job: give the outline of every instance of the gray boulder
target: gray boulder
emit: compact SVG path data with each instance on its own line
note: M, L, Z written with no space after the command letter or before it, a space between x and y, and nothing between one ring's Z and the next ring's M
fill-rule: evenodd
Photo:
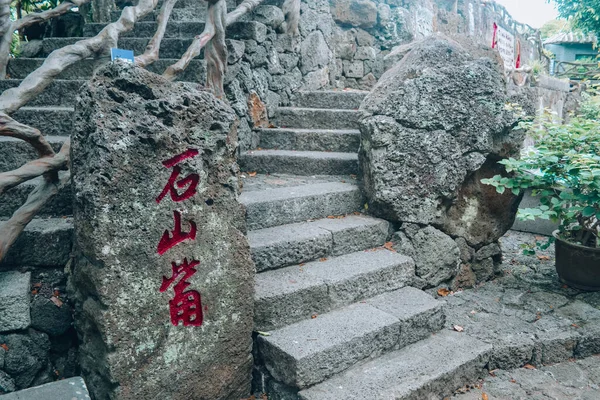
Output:
M375 87L362 103L360 164L371 211L375 214L393 221L433 226L452 239L462 238L475 250L496 242L512 225L520 199L510 193L498 194L493 187L481 184L480 180L503 172L503 167L496 162L503 158L517 155L523 142L523 133L514 130L517 120L514 114L506 109L505 104L510 101L503 72L492 51L487 58L481 49L473 49L475 56L459 44L439 34L412 45L409 51L389 70L383 75ZM484 276L490 267L486 262Z
M248 397L250 391L253 312L254 267L245 235L245 215L243 207L237 200L239 191L238 172L235 156L237 146L236 115L230 107L195 84L171 82L146 70L121 63L111 63L99 71L82 89L76 109L72 147L75 236L75 262L69 286L76 307L75 322L81 340L80 355L82 373L94 399L228 399Z
M404 224L401 230L397 232L394 236L395 247L400 253L408 255L414 259L416 267L415 274L430 286L436 286L450 279L456 275L458 271L460 262L460 251L455 241L447 235L431 226L427 226L423 228L413 224Z

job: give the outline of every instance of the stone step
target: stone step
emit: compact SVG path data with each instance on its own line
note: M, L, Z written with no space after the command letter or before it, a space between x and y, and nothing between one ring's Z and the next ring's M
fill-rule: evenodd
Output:
M93 75L93 71L100 65L111 61L109 57L102 57L98 59L85 59L68 68L59 75L59 79L72 80L88 79ZM29 74L42 65L45 60L44 58L18 58L9 60L8 73L11 78L18 79L23 79ZM206 64L204 60L196 59L191 61L190 65L181 75L177 80L204 83L206 78ZM173 59L163 58L148 66L147 69L153 72L161 74L165 71L167 67L175 63L178 59Z
M70 256L73 239L73 223L71 218L34 218L27 226L23 232L9 250L4 259L0 264L0 268L5 266L12 267L20 266L37 267L64 267L68 261Z
M292 100L292 104L296 107L331 109L348 109L355 110L359 108L362 101L369 92L368 91L350 90L338 90L306 91L297 92Z
M261 129L257 130L260 137L259 147L265 149L295 150L300 151L319 151L342 152L350 152L354 153L358 152L360 141L360 130L354 130L309 129L272 128L273 129Z
M358 122L361 114L357 110L304 108L296 107L279 107L272 122L276 126L282 128L322 129L358 129Z
M27 104L29 106L73 106L80 88L85 82L85 80L65 80L59 79L54 81L41 93L33 100ZM0 80L0 92L18 86L22 81L22 79L8 79L4 80Z
M342 218L326 218L315 221L291 224L251 231L247 232L253 259L255 263L257 272L288 266L314 260L328 256L336 256L384 245L387 238L389 225L387 221L363 215L349 215Z
M205 22L183 21L170 21L165 32L165 38L192 38L196 35L199 35L204 30ZM121 37L128 37L149 38L153 37L158 27L158 23L153 21L137 22L132 30L122 35ZM89 37L97 35L107 24L103 23L89 23L84 25L83 32L84 36Z
M0 219L9 219L15 211L24 204L28 196L35 187L44 179L40 177L23 183L9 190L2 195L2 200L0 203ZM35 215L38 217L60 217L73 215L72 196L70 182L46 203L42 209Z
M174 7L169 20L178 21L182 20L186 21L190 20L193 21L204 21L207 7L205 2L200 2L196 0L179 0ZM159 14L162 3L160 0L155 10L140 21L152 21L156 20ZM120 16L123 10L116 10L111 12L111 19L114 23ZM236 8L236 0L227 0L227 9L230 11Z
M445 319L442 308L443 304L421 290L409 286L398 290L380 295L361 303L356 303L346 307L272 331L269 336L257 336L260 358L274 379L287 385L301 389L319 383L367 358L372 358L395 349L399 349L423 339L442 329Z
M255 39L259 42L263 42L266 37L267 31L266 25L253 21L239 21L229 26L228 25L226 34L229 39ZM166 37L162 40L159 52L161 58L180 58L192 42L193 36L187 37ZM140 55L144 52L153 34L146 37L120 37L117 46L122 49L133 50L135 55ZM64 37L62 38L47 38L43 40L43 54L46 56L55 50L76 43L87 38L77 37ZM203 59L203 50L198 57ZM202 33L198 31L196 34Z
M440 399L446 396L451 396L453 392L466 384L470 384L487 375L486 366L492 346L482 342L463 333L444 331L426 339L396 351L357 365L326 381L298 393L301 400L335 400L392 399L401 400Z
M257 274L255 288L255 328L260 331L275 329L305 319L309 319L316 314L320 314L387 292L399 289L410 284L414 277L414 263L411 258L386 250L356 252L341 256L265 272Z
M74 108L65 106L49 106L45 107L41 106L31 107L27 106L20 109L11 116L18 121L39 129L44 136L67 136L72 132L72 127Z
M253 230L315 219L324 218L331 215L345 215L362 209L364 198L358 186L352 184L339 182L328 182L278 188L269 188L264 190L248 191L243 191L240 196L240 201L246 206L246 217L248 229Z
M276 150L251 150L242 153L239 158L240 167L245 171L255 171L261 173L286 173L300 175L349 175L358 173L358 155L354 153L324 152L308 151Z
M27 162L38 158L38 154L30 144L22 140L10 137L6 137L0 136L0 172L12 170L20 167ZM57 153L68 137L66 136L46 136L46 139ZM0 204L0 210L2 207Z
M91 399L85 383L81 377L74 377L72 378L64 379L38 386L3 395L2 399L5 400L85 400Z
M160 56L164 58L180 58L192 42L192 38L164 38L161 43L160 50ZM123 49L132 50L136 56L143 54L151 38L143 38L121 37L118 42L118 48ZM67 37L61 38L57 37L55 38L47 38L43 40L43 55L47 56L53 51L75 43L86 38L76 37ZM203 58L203 53L198 57Z
M72 107L48 106L50 107L23 107L13 114L12 117L19 122L24 123L40 130L43 135L48 136L69 136L73 128L73 118L74 108Z

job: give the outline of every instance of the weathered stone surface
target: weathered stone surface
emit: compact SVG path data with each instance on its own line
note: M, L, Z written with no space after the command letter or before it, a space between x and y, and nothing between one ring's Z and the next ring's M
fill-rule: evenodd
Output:
M273 5L259 5L253 12L253 20L271 27L275 29L279 28L284 21L285 20L283 12L280 7L277 7Z
M326 43L322 33L319 31L315 31L310 34L302 41L300 53L301 53L301 64L300 68L302 73L305 74L309 72L314 71L328 64L330 50Z
M240 60L243 55L245 51L245 45L246 47L245 41L228 39L226 41L228 54L227 57L227 64L234 64Z
M404 224L401 231L395 233L395 240L398 251L411 257L415 260L417 277L418 276L426 281L428 285L435 286L453 277L458 273L460 252L454 240L442 232L431 226L427 226L421 229L417 225L411 224Z
M30 316L30 283L31 275L29 272L25 273L13 272L0 272L0 333L5 332L23 329L29 327L31 321ZM3 366L0 362L0 368Z
M4 359L4 370L14 381L16 389L22 389L31 386L34 382L39 384L48 382L36 382L39 373L43 371L47 366L48 360L48 354L50 350L50 341L46 334L30 329L25 333L0 335L0 344L4 344L8 349L5 354Z
M1 370L0 371L0 394L3 394L12 392L16 390L16 386L14 380L6 373Z
M517 154L523 141L522 132L512 130L516 117L504 107L509 98L502 70L493 57L475 57L459 44L442 36L434 36L415 44L402 60L385 73L360 106L364 116L360 123L361 143L360 159L370 211L389 220L431 225L451 238L463 237L468 245L477 249L495 242L509 229L514 219L519 198L508 192L500 196L493 187L481 183L481 179L504 173L504 168L496 162L503 158ZM481 49L475 49L476 55L485 54Z
M20 49L20 56L26 58L33 58L37 57L41 55L43 50L43 44L42 40L32 40L27 42L21 42Z
M330 0L331 9L331 13L335 21L343 25L348 25L356 27L371 28L377 24L377 6L373 1L367 0Z
M64 303L60 306L58 306L53 302L42 296L38 295L31 303L31 313L32 327L48 334L51 336L57 336L66 332L72 326L72 311L70 307Z
M362 61L349 61L343 60L343 71L345 76L351 78L362 78L364 75L364 65Z
M234 156L237 142L233 109L190 83L173 83L142 69L114 62L100 70L82 91L75 118L76 129L72 144L77 252L70 285L76 305L76 327L82 340L80 349L82 373L95 399L132 399L162 397L173 400L195 398L218 399L247 397L250 387L253 274L254 270L246 238L243 207L237 202L237 167ZM174 297L179 301L195 306L184 315L170 314L170 303ZM195 273L188 268L184 278L177 266L185 265L186 261L199 261ZM177 168L168 168L163 162L184 153L192 157L174 161ZM169 177L180 184L168 194ZM181 241L169 242L176 234L184 235ZM183 178L198 176L198 184Z

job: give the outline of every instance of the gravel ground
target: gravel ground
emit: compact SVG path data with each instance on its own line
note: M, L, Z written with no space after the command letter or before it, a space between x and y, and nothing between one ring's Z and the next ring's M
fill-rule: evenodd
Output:
M491 399L587 399L600 400L600 292L590 293L569 288L560 282L554 267L554 251L553 247L534 256L524 256L520 245L546 239L542 236L512 231L500 239L503 250L503 276L472 289L451 294L443 299L447 302L446 312L447 316L446 329L458 330L492 344L493 348L489 364L490 376L453 397L459 400Z

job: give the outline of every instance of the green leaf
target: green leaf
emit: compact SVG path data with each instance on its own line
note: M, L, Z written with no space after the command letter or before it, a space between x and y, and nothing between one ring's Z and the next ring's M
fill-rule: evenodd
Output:
M587 218L590 217L594 216L596 214L596 210L595 208L591 206L586 206L582 211L582 216Z

